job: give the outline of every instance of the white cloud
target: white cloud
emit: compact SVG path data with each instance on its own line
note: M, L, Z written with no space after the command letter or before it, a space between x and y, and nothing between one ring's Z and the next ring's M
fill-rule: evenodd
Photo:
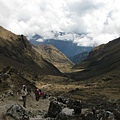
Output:
M1 25L6 28L17 34L24 34L28 36L32 36L33 34L37 33L46 37L50 36L49 35L44 33L50 30L70 32L84 33L84 37L80 39L75 39L74 42L78 42L78 44L83 45L97 45L108 42L108 41L120 36L120 9L119 4L120 4L119 0L59 0L61 1L53 0L0 0L0 25Z

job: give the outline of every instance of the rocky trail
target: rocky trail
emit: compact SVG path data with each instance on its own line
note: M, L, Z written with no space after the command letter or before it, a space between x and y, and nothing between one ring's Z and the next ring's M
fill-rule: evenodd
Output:
M120 106L119 100L117 106L111 109L112 108L107 109L103 107L104 108L82 108L82 102L79 100L77 100L60 96L56 97L49 97L45 99L42 98L38 101L35 100L35 96L33 92L31 92L27 97L26 108L23 107L23 103L20 99L20 96L18 95L12 96L12 95L0 99L0 120L119 120L120 116L119 108Z
M38 101L35 100L35 96L34 93L30 93L27 97L26 108L23 107L24 111L25 110L28 114L29 112L30 120L40 120L44 119L42 117L48 110L50 102L48 98L46 99L39 98L41 99ZM1 99L0 102L0 120L4 120L3 117L4 113L13 105L20 105L22 108L23 104L22 100L20 100L20 96L18 95L16 96L11 96L7 98Z
M1 74L1 84L0 90L1 88L0 101L0 120L120 120L120 100L118 94L118 93L115 94L118 96L117 99L111 100L113 99L108 98L101 94L101 93L105 93L112 89L110 86L111 84L115 86L114 88L114 92L118 91L119 87L119 83L118 85L119 80L115 83L116 82L112 80L102 81L104 80L98 81L99 82L94 81L90 83L87 81L81 81L81 83L76 82L71 79L65 78L66 77L50 76L44 76L44 77L40 79L40 81L35 83L29 81L23 77L21 75L18 71L18 73L13 72L16 70L12 69L9 70L6 72L3 71ZM23 103L20 98L21 95L19 94L20 88L24 83L28 86L28 90L30 89L30 93L27 97L26 108L23 107ZM46 92L44 93L49 93L50 96L45 99L40 98L40 100L36 101L34 92L36 88L37 87L43 89L41 90ZM34 84L37 86L35 88ZM105 91L100 91L103 90ZM113 98L113 93L112 96Z

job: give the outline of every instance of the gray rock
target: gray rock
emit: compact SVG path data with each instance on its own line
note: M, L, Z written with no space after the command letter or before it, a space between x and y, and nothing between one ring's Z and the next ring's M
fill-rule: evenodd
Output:
M98 119L99 120L100 119L102 119L105 120L103 119L108 120L114 120L114 116L112 112L108 111L105 111L104 109L102 110L98 110L97 114L96 115Z
M57 101L63 103L63 104L67 104L69 102L69 98L66 98L62 96L58 96L57 99Z
M120 120L120 111L116 110L114 110L113 114L114 112L114 116L116 120Z
M72 109L74 109L74 114L81 114L82 104L83 103L79 100L75 100L69 99L68 103L67 104L68 107Z
M20 105L17 104L13 105L8 109L4 115L5 120L29 120L29 117L25 110L20 106Z
M84 117L85 120L97 120L94 115L92 111L91 113L90 111L86 113Z
M57 99L57 101L67 105L67 107L72 108L70 109L74 109L74 113L77 114L81 114L82 104L83 103L79 100L76 100L68 98L66 98L62 96L58 96Z
M57 115L56 120L68 120L70 116L73 116L74 110L73 109L65 108Z
M57 101L51 101L50 104L48 111L48 116L54 118L62 111L62 109L66 107L66 105Z
M74 113L74 109L64 108L61 112L67 115L68 116L72 116Z
M64 113L61 112L57 115L56 120L68 120L68 116Z

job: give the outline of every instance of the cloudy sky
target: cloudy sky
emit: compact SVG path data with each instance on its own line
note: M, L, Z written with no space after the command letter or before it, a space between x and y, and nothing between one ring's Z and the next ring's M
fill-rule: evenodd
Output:
M17 34L23 34L27 36L31 36L37 33L37 34L44 35L45 37L45 32L46 32L51 30L56 31L75 32L84 34L83 38L77 41L82 43L80 44L89 45L106 43L109 41L120 36L120 4L119 0L0 0L0 25L13 32Z

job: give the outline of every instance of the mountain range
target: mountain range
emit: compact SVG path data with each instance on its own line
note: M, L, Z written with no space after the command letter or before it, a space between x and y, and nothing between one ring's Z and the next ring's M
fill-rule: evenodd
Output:
M57 98L61 101L73 99L80 100L82 101L83 108L87 109L86 114L89 109L96 107L96 111L99 110L108 110L113 112L117 109L117 115L120 114L119 110L120 100L120 57L120 38L113 40L106 44L101 45L94 48L88 53L84 54L87 55L83 61L74 65L61 51L52 45L45 45L41 44L37 45L31 45L31 44L24 35L17 35L7 30L0 26L0 101L1 99L0 106L0 120L5 120L3 116L5 115L4 112L12 105L17 103L21 105L21 101L19 101L20 94L19 93L23 85L27 86L30 93L27 98L27 108L24 109L33 116L34 115L36 120L37 113L41 120L41 111L40 113L42 107L46 106L46 100L49 102L50 99L53 100L55 97L53 96L62 96ZM34 93L36 88L38 88L48 94L49 99L40 99L40 101L35 101ZM10 120L10 115L6 118ZM62 41L58 40L59 44ZM64 42L69 43L69 40ZM71 51L72 47L68 49ZM56 108L54 105L52 109ZM54 39L53 42L57 42ZM78 60L80 58L76 56ZM78 119L78 114L77 116L76 120ZM83 52L82 58L84 56ZM63 35L64 33L60 33ZM82 113L80 116L82 117ZM66 99L60 99L65 98Z
M37 34L36 34L30 38L29 39L30 42L35 45L40 44L44 44L42 45L49 44L50 44L54 46L60 51L68 57L72 57L82 52L88 52L94 47L90 46L86 46L78 45L78 43L74 42L83 37L81 34L75 33L71 33L59 32L55 32L51 31L50 34L52 36L46 37L41 36Z
M58 75L62 73L55 67L61 68L61 65L64 69L68 64L69 67L73 66L73 63L61 52L58 49L51 45L42 45L32 46L24 35L16 35L0 26L0 70L8 66L13 66L20 70L24 73L34 74L40 74L38 75L47 74ZM118 38L106 44L101 45L94 48L89 53L84 53L88 55L81 63L77 64L72 68L77 69L85 69L81 72L77 72L82 79L82 77L87 78L98 75L108 73L106 72L112 71L119 70L120 60L120 38ZM65 45L64 44L60 44L59 46L63 46L63 50L64 49L66 43L69 43L74 46L75 44L70 41L65 41ZM56 44L57 40L46 40L48 42L52 42ZM58 40L58 44L59 43L63 41ZM60 35L64 34L66 33L60 33L62 34ZM73 48L69 49L71 51L72 49ZM86 73L87 71L87 75L86 77Z

